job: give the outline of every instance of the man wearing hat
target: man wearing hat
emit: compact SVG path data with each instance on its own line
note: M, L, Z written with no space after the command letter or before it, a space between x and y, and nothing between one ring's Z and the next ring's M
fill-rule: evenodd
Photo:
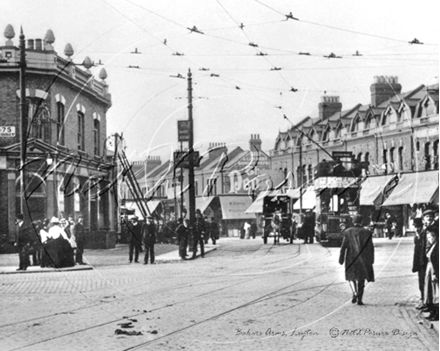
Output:
M193 252L192 259L195 259L197 251L197 247L199 243L200 244L201 256L203 259L204 255L204 236L206 232L206 226L201 212L198 208L196 211L196 217L194 225L193 234Z
M142 243L144 227L143 223L139 223L138 217L134 215L131 219L131 223L128 227L129 254L129 262L131 263L133 260L133 250L134 252L134 259L137 264L138 262L139 254L142 249Z
M353 303L357 302L358 305L363 305L363 297L365 281L372 282L374 281L374 272L373 268L374 260L374 248L372 240L372 233L362 227L363 219L362 215L356 215L353 220L354 226L344 231L345 234L342 242L339 260L340 265L345 264L345 276L347 281L349 281L353 293L352 302Z
M29 255L29 251L31 239L31 228L24 223L24 215L20 213L16 215L15 222L17 226L16 240L15 245L17 247L19 256L19 268L16 270L26 270L30 264Z
M86 238L83 223L84 219L83 215L79 215L77 221L74 225L72 231L73 234L76 240L77 247L75 260L77 264L82 265L84 265L83 259L84 245L85 247Z
M425 300L424 299L424 286L425 270L426 266L423 268L423 259L421 256L423 255L422 244L422 240L423 222L422 218L413 218L413 225L415 229L414 246L414 250L412 272L414 273L418 272L418 280L419 288L421 295L421 301ZM423 308L423 304L421 304L415 308Z
M420 232L420 237L417 257L418 261L418 265L417 265L419 277L423 280L422 293L422 301L426 301L425 290L425 280L426 270L428 262L427 253L432 245L428 242L426 238L426 228L432 225L434 221L434 212L432 209L428 209L423 212L423 228ZM415 308L424 311L430 308L424 302Z
M150 257L150 263L153 264L155 260L154 245L156 241L156 227L154 223L152 216L148 216L147 219L147 225L146 223L145 229L143 233L143 242L145 247L145 251L144 264L148 264L148 261Z

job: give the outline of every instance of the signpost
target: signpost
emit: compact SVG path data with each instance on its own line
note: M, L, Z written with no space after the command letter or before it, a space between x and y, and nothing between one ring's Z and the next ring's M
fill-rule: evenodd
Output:
M174 154L174 161L175 167L185 168L189 168L189 162L190 156L191 154L194 164L194 167L199 167L200 160L200 156L199 151L194 151L194 152L190 154L188 151L175 151Z
M178 122L178 141L181 142L185 142L189 141L190 127L190 121L188 120L181 120L176 122Z

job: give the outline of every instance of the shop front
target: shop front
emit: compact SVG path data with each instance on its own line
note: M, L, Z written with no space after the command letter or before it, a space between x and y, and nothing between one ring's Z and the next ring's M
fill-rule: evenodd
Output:
M235 194L237 195L219 195L218 197L220 202L221 212L221 236L236 237L240 237L240 231L246 221L250 224L256 220L255 214L251 213L245 213L252 203L252 198L246 194L242 195Z
M439 180L438 178L439 174L437 170L431 171L402 174L397 185L382 205L382 209L386 211L391 211L393 215L401 216L403 235L414 231L411 218L422 217L423 210L429 207L438 207ZM399 217L397 217L397 224L399 227Z

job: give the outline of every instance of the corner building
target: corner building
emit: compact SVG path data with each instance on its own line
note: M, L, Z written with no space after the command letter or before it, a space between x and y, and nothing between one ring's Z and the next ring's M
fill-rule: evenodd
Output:
M4 33L7 41L0 48L0 193L3 200L0 206L0 234L8 233L10 240L15 235L14 218L21 209L21 201L24 201L25 214L33 221L54 216L62 217L84 215L86 228L90 232L114 230L115 212L113 190L110 185L113 176L111 159L106 150L106 114L111 105L111 98L106 81L107 73L102 67L97 81L90 71L94 64L87 56L82 64L74 63L71 58L74 53L72 46L67 44L64 51L65 57L59 56L53 47L55 37L52 31L48 30L44 39L26 39L26 68L25 73L27 134L26 141L26 160L24 170L26 187L24 197L20 192L20 147L22 143L20 136L21 123L20 118L20 51L13 41L15 34L13 27L8 25Z

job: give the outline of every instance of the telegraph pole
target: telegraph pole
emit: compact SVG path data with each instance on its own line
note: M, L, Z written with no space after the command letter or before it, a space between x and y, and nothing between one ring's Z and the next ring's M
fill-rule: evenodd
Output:
M192 106L192 74L189 68L188 73L188 112L189 134L188 148L189 166L189 208L190 232L190 236L192 239L194 234L195 212L195 199L194 176L194 149L193 151L194 137L193 133L194 131L193 125Z
M26 199L25 192L26 187L25 178L25 170L24 170L26 159L27 130L26 97L25 74L26 76L25 37L21 26L21 32L19 38L20 60L19 64L20 68L20 210L23 215L25 212L25 203Z

